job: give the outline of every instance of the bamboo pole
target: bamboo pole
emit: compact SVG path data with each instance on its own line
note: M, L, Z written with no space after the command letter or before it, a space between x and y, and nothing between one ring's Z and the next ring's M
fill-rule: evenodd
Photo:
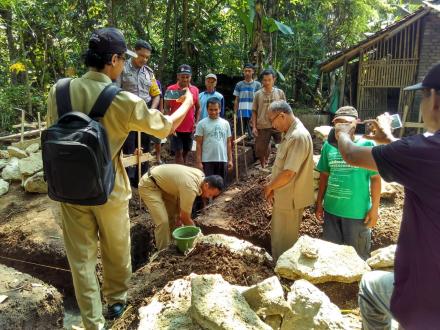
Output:
M37 112L38 121L38 125L39 135L41 139L41 117L40 112Z
M24 140L24 129L25 115L25 111L23 110L21 110L21 131L20 140L22 144Z
M141 132L138 131L137 134L137 140L138 150L137 154L138 160L138 181L142 180L141 179L141 168L142 162L141 157L142 153L141 142ZM139 208L141 211L142 205L141 196L139 194Z
M235 157L235 164L236 180L238 183L239 179L238 160L238 145L236 142L234 147ZM234 113L234 135L236 139L237 137L237 115L238 114Z
M247 177L247 169L248 171L247 163L246 150L245 143L245 139L242 140L243 149L243 153L245 168L245 174ZM243 117L241 116L240 116L241 126L241 131L242 135L244 131L243 121Z

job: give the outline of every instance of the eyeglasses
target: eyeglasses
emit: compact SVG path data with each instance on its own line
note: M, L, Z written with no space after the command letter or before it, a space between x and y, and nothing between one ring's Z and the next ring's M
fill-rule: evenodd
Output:
M281 112L280 112L273 118L269 120L273 123L278 117L279 116L283 113Z

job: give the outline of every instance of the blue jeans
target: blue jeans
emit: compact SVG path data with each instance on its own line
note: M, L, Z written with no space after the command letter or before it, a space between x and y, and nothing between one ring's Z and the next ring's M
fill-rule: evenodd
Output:
M366 330L380 330L397 329L398 325L393 319L390 309L390 302L394 287L394 272L374 271L365 274L362 278L359 287L358 301L361 313L363 329Z
M324 213L323 239L338 244L349 245L353 247L361 258L365 260L369 258L371 246L371 229L364 224L364 219L354 219L338 217L327 212Z

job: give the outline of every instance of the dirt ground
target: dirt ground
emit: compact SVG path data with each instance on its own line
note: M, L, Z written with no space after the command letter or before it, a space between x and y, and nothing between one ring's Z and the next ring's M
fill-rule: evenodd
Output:
M63 313L62 296L55 288L46 284L41 281L26 274L21 273L14 269L0 265L0 295L7 296L6 300L0 303L0 329L58 329L62 328Z
M165 286L168 282L188 275L192 273L201 274L221 274L225 280L232 284L247 286L255 284L269 277L274 275L274 265L270 262L260 263L257 257L248 256L244 257L234 253L222 246L215 246L204 244L198 244L189 254L185 256L179 253L174 245L154 256L154 260L136 272L133 276L128 294L129 296L130 309L124 315L124 316L113 325L113 329L128 329L135 328L138 322L137 315L137 309L142 306L147 305L154 294Z

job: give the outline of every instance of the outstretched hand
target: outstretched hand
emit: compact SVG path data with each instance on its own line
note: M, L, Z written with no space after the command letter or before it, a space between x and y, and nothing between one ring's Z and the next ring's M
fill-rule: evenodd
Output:
M386 112L375 119L365 120L364 123L369 124L371 128L369 133L364 135L364 138L375 141L380 144L386 144L391 142L395 139L392 134L391 123L392 119L388 112Z

